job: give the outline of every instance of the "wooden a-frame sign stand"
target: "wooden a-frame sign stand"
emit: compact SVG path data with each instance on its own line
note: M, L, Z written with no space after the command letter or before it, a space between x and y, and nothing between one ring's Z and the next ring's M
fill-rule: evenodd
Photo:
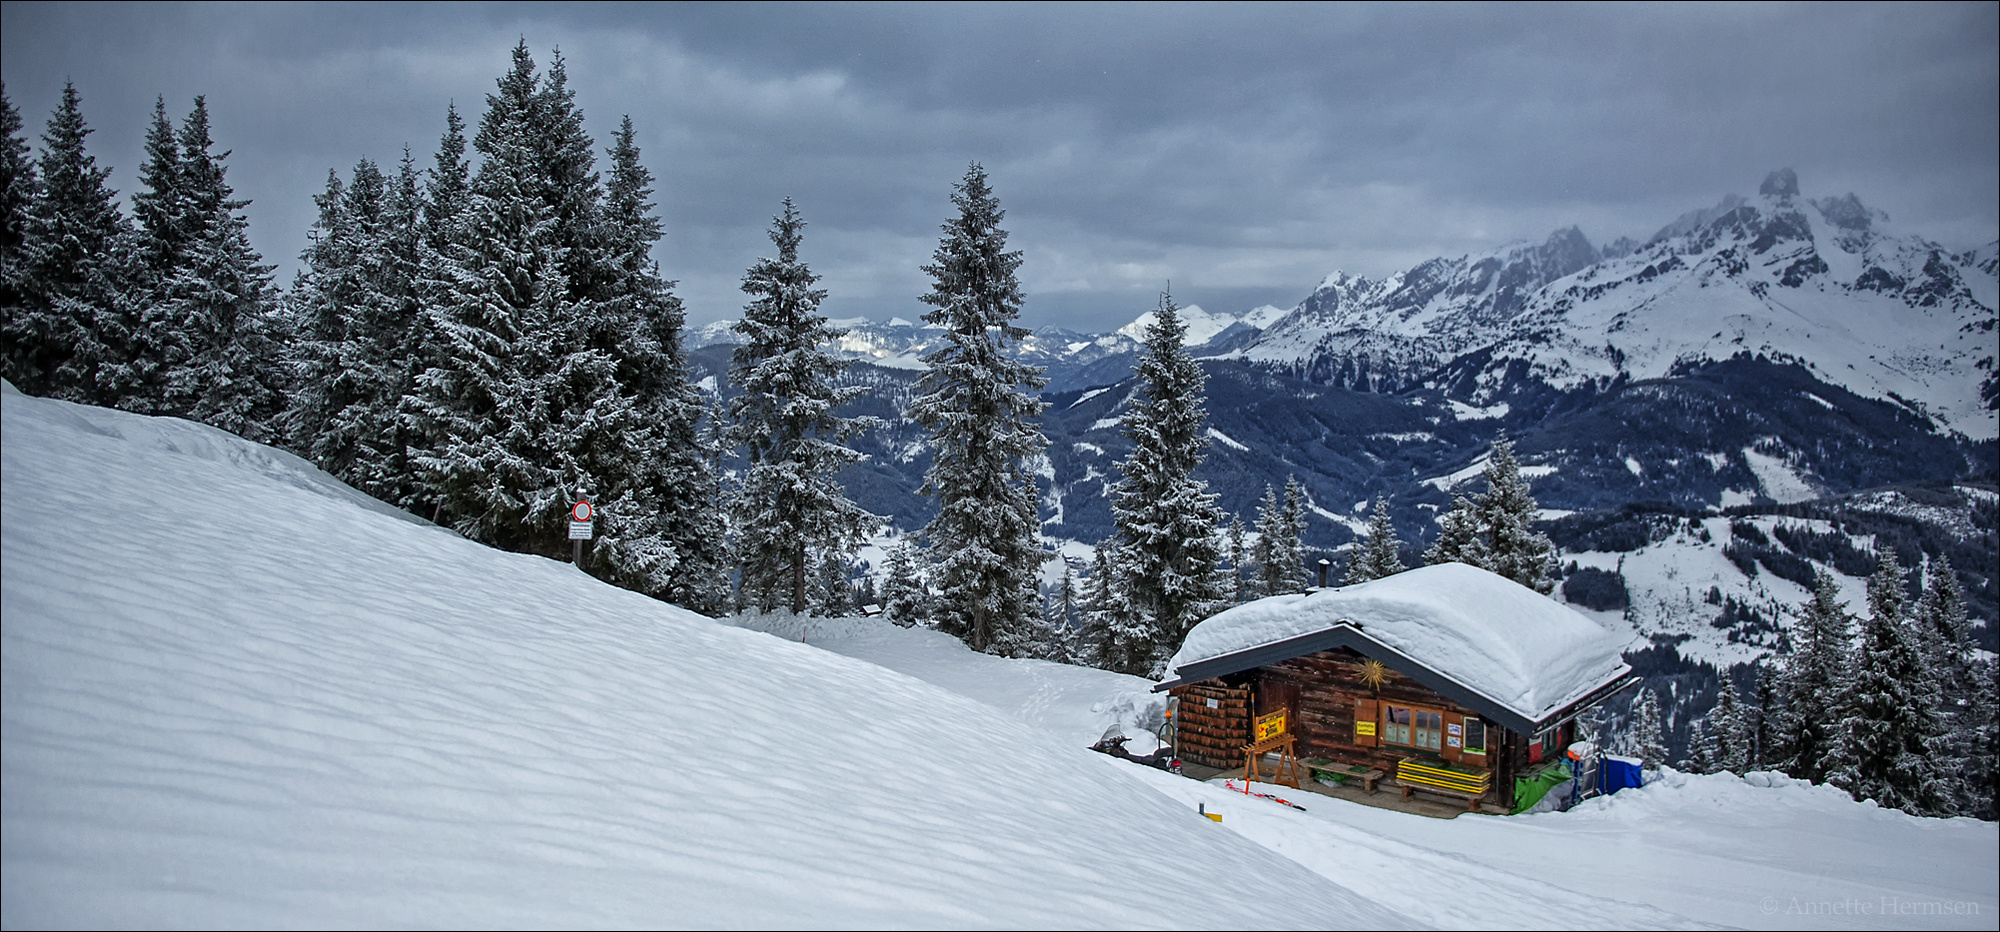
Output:
M1257 718L1255 728L1257 740L1245 746L1245 762L1243 779L1247 782L1269 782L1299 788L1298 765L1295 748L1296 738L1286 727L1286 710L1282 709ZM1273 749L1280 751L1280 758L1270 781L1264 781L1261 766L1261 757Z

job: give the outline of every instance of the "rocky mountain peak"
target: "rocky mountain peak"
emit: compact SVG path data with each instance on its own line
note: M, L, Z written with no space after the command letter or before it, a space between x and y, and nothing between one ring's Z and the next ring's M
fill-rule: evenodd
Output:
M1864 206L1856 195L1851 192L1843 197L1822 198L1811 202L1826 220L1843 229L1859 232L1868 230L1872 222L1888 220L1887 214Z
M1760 195L1781 200L1792 198L1799 195L1798 179L1795 171L1790 168L1783 168L1772 172L1764 179L1759 189Z

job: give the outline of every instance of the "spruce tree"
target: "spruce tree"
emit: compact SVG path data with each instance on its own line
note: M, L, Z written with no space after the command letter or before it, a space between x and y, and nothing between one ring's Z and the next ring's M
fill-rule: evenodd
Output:
M1792 650L1780 672L1782 706L1772 727L1774 745L1766 762L1797 778L1818 782L1825 780L1827 759L1840 733L1840 712L1850 680L1853 622L1845 604L1839 600L1830 574L1821 573L1812 600L1802 607L1790 631Z
M1073 653L1075 646L1075 632L1080 607L1081 592L1075 578L1074 569L1067 558L1063 558L1063 576L1049 594L1044 618L1051 635L1051 652L1044 658L1065 663L1077 663Z
M1228 535L1228 559L1231 570L1231 602L1241 604L1250 598L1253 566L1249 562L1252 556L1251 548L1245 543L1246 528L1239 515L1232 515Z
M1377 498L1371 521L1362 544L1356 551L1342 585L1352 585L1390 576L1405 570L1400 555L1400 544L1393 526L1386 499Z
M1268 485L1258 516L1257 529L1259 536L1253 547L1253 560L1258 569L1258 596L1295 594L1306 584L1302 535L1306 528L1304 493L1295 476L1290 476L1281 499Z
M27 141L23 135L24 123L5 92L4 82L0 82L0 337L8 341L0 360L0 373L20 387L22 382L21 372L30 370L15 357L28 354L14 345L15 333L33 328L16 319L25 313L22 277L26 274L24 249L31 209L36 196L37 180Z
M1904 577L1893 551L1885 550L1868 585L1870 613L1862 629L1860 655L1840 709L1843 716L1826 764L1827 781L1848 791L1857 800L1872 799L1884 807L1901 809L1915 815L1949 815L1948 786L1940 752L1945 730L1936 713L1936 690L1919 645L1904 614Z
M96 168L95 158L85 152L86 127L74 85L66 83L60 105L49 120L39 164L27 166L15 186L32 186L34 195L23 224L7 235L20 237L6 259L13 283L4 336L8 377L24 392L86 403L105 403L117 400L99 385L100 373L119 366L123 350L121 313L130 279L124 259L131 231L106 183L111 170Z
M1749 727L1749 757L1745 767L1750 770L1778 769L1784 746L1777 730L1784 713L1782 688L1783 684L1780 668L1768 663L1755 667L1755 684L1756 705L1746 711Z
M927 445L934 459L922 491L937 500L939 511L923 532L933 555L937 626L980 651L1011 655L1038 612L1036 574L1043 555L1038 543L1038 496L1030 462L1042 454L1047 442L1034 422L1047 406L1033 394L1046 384L1039 368L1016 361L1007 350L1029 334L1015 323L1023 300L1016 274L1022 254L1007 249L1007 233L998 225L1005 216L982 168L975 162L953 191L958 214L946 222L931 264L924 267L934 286L921 300L932 308L923 319L943 329L939 348L923 358L927 366L907 415L929 430Z
M907 541L898 544L889 551L886 575L880 594L884 617L900 627L912 627L926 624L928 617L928 597L920 564L921 552Z
M1120 600L1113 554L1116 547L1115 541L1109 541L1097 548L1093 555L1091 567L1083 582L1083 601L1078 624L1071 635L1067 651L1075 664L1111 670L1114 660L1113 630L1126 613Z
M1114 488L1112 510L1120 553L1126 557L1119 586L1127 592L1134 613L1114 635L1122 672L1155 677L1195 624L1219 607L1227 591L1219 574L1220 549L1215 536L1222 519L1213 493L1193 474L1206 458L1205 375L1183 345L1185 330L1171 296L1162 295L1136 371L1141 384L1121 420L1121 431L1133 444L1132 453L1117 465L1122 478Z
M1963 594L1956 572L1948 557L1941 556L1929 565L1924 592L1911 618L1928 649L1926 659L1933 670L1941 692L1948 703L1953 704L1976 691L1970 675L1975 649Z
M155 303L140 317L141 325L159 341L148 360L157 367L137 397L128 396L120 402L142 412L178 416L200 421L254 440L272 440L289 380L284 348L290 342L276 305L270 267L249 243L247 218L239 212L250 203L236 198L226 179L226 152L214 153L205 98L198 96L176 139L179 156L174 172L178 194L168 236L154 247L157 255L171 257Z
M1503 436L1495 440L1483 475L1487 489L1473 500L1455 494L1453 510L1439 518L1439 537L1426 554L1426 563L1461 562L1483 568L1547 595L1553 591L1557 551L1548 537L1532 528L1538 508L1513 452L1512 442Z
M1642 760L1642 770L1656 770L1665 763L1667 750L1662 730L1661 712L1656 694L1649 688L1643 688L1632 706L1632 717L1624 743L1625 754Z
M565 485L577 478L546 448L553 412L541 392L550 363L556 326L571 314L568 284L560 268L564 257L536 179L538 168L527 114L537 87L532 64L518 48L513 70L498 80L476 140L484 159L472 181L463 209L447 234L445 253L429 257L423 272L419 373L401 412L414 435L421 498L433 504L434 515L468 537L502 548L555 555L564 544L558 525L579 490Z
M455 375L460 365L454 350L464 335L453 315L443 309L456 305L455 294L462 284L458 264L471 233L471 178L464 124L454 107L448 107L446 125L432 167L426 170L421 202L415 284L420 310L412 323L408 364L411 375L396 409L411 487L400 504L435 521L443 520L444 500L434 465L454 443L444 425L452 419L441 386Z
M1478 566L1484 566L1484 556L1477 521L1477 507L1465 494L1454 492L1452 508L1437 517L1438 535L1424 555L1424 560L1427 565L1455 562Z
M817 310L826 292L812 287L818 279L798 257L804 222L788 198L770 233L778 257L761 259L747 271L741 289L753 297L734 328L745 340L732 353L731 380L742 392L730 402L733 444L742 448L746 462L733 506L742 603L768 610L782 603L795 612L807 612L806 585L810 552L849 553L878 521L848 499L837 474L862 456L843 444L868 422L838 415L836 409L865 391L861 386L836 387L835 378L847 366L825 347L842 335Z
M651 211L652 175L641 163L631 119L626 116L612 139L610 177L595 239L601 256L594 320L573 336L611 363L594 396L585 401L592 425L573 444L580 459L621 502L611 513L619 516L599 547L609 579L699 611L719 612L727 598L723 521L715 504L720 480L700 430L705 402L689 379L683 341L685 311L650 255L663 230ZM615 409L625 412L624 424L616 430L599 413Z
M1749 771L1753 763L1754 725L1733 681L1725 672L1716 705L1707 717L1715 748L1713 760L1716 769L1741 774Z

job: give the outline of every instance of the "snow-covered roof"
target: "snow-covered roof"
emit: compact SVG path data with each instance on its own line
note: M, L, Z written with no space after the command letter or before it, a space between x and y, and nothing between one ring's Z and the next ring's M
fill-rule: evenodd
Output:
M1538 723L1630 673L1620 653L1627 639L1544 595L1490 572L1460 563L1424 567L1359 585L1263 599L1227 610L1195 626L1168 665L1170 683L1215 676L1339 646L1351 646L1407 674L1426 680L1413 665L1448 679L1461 692L1529 722Z

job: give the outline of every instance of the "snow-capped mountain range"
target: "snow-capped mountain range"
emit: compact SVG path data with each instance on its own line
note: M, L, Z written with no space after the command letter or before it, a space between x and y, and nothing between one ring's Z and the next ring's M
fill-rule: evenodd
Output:
M1911 563L1951 551L1977 618L2000 613L1991 528L1995 462L1996 245L1959 253L1900 230L1854 195L1808 199L1791 171L1777 171L1752 198L1730 196L1672 221L1647 240L1595 246L1576 228L1486 253L1431 260L1378 281L1336 272L1289 311L1266 307L1234 316L1188 307L1189 343L1209 374L1210 449L1201 473L1227 511L1252 521L1264 489L1297 476L1309 496L1308 546L1333 558L1363 529L1371 502L1387 498L1411 558L1423 549L1454 492L1474 491L1493 438L1510 435L1568 562L1620 576L1621 608L1640 638L1694 639L1679 654L1719 664L1738 663L1776 646L1781 613L1804 594L1806 573L1832 568L1854 584L1873 567L1861 554L1894 545ZM1118 418L1132 395L1131 366L1150 313L1112 333L1094 335L1044 328L1019 347L1020 356L1048 368L1047 459L1040 469L1045 536L1089 546L1112 533L1106 497L1128 448ZM859 502L906 532L923 525L932 503L915 493L929 464L921 430L897 417L937 331L897 319L885 325L850 319L841 352L863 362L848 376L872 386L867 411L888 423L857 442L870 458L845 478ZM1950 520L1913 513L1884 524L1863 504L1885 495L1933 502ZM691 354L711 375L726 371L727 346L710 345ZM726 323L694 339L711 345Z
M1728 196L1714 207L1684 214L1639 246L1626 241L1595 249L1575 227L1557 232L1541 245L1513 245L1484 255L1432 260L1377 282L1336 273L1254 343L1233 354L1252 361L1289 366L1326 380L1379 388L1458 383L1476 406L1504 400L1511 382L1525 378L1559 390L1668 376L1690 364L1748 354L1801 363L1821 379L1867 397L1893 399L1973 439L1994 439L1996 243L1957 255L1926 239L1896 230L1883 213L1865 206L1855 194L1809 200L1790 169L1767 176L1755 198ZM1474 351L1480 354L1473 371L1451 363Z
M1976 442L2000 436L1996 416L1996 306L2000 306L2000 242L1958 253L1904 230L1854 195L1808 198L1788 168L1769 174L1754 197L1728 195L1713 207L1688 211L1641 244L1627 238L1596 247L1575 226L1557 231L1541 243L1517 243L1479 254L1433 259L1378 280L1335 272L1290 310L1267 306L1235 314L1184 307L1188 344L1202 357L1241 360L1325 384L1389 393L1427 385L1477 410L1516 400L1523 384L1564 393L1674 375L1700 363L1746 356L1800 364L1818 379L1866 398L1889 400ZM1111 384L1121 378L1153 314L1149 311L1109 334L1084 334L1053 327L1039 329L1017 349L1021 358L1048 367L1052 392ZM938 331L900 318L879 324L860 318L835 322L848 330L838 348L850 358L892 368L921 369ZM732 342L726 320L690 332L690 347Z

